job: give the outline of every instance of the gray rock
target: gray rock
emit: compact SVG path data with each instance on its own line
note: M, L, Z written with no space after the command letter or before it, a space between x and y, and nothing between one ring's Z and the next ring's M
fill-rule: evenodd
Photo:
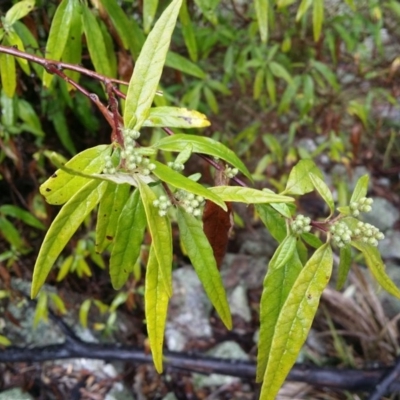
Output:
M169 304L168 320L166 326L166 342L169 350L179 351L183 350L189 338L211 337L212 332L209 320L209 316L211 309L211 305L198 278L196 273L191 266L186 266L173 271L173 281L174 293Z
M369 214L364 214L364 221L369 223L377 227L380 231L385 232L389 229L393 227L394 223L399 219L400 214L397 208L391 203L387 200L383 198L379 197L373 197L374 202L372 206L372 210Z
M24 392L19 388L14 388L0 393L0 400L34 400L34 398L28 393Z
M219 358L223 358L237 360L249 360L249 357L236 342L230 341L225 342L221 343L208 351L207 354L214 357ZM193 377L194 384L196 388L215 386L229 385L240 381L240 379L236 377L222 375L216 374L211 374L207 376L195 373L194 372Z
M390 230L385 233L385 238L380 242L378 247L383 259L396 258L400 258L400 232L398 231Z
M249 305L245 285L238 285L232 292L229 296L229 302L232 314L241 317L244 321L249 322L251 321L251 311Z

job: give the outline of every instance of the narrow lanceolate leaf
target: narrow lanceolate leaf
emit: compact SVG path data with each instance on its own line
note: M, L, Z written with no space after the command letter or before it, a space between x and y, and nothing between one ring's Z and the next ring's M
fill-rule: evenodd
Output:
M40 186L40 192L46 199L49 204L60 205L67 201L83 186L91 179L69 174L69 173L59 169L46 181ZM88 149L78 154L65 164L68 168L88 174L100 173L105 168L105 156L111 153L111 147L107 145L100 145L89 149Z
M62 61L73 64L81 64L82 42L82 19L81 15L82 11L82 7L79 3L75 3L73 9L71 20L71 24L68 37L67 43L64 52L62 56ZM77 82L79 81L79 73L75 71L67 71L66 69L65 74L72 79ZM70 84L67 89L71 90L76 89Z
M274 76L280 78L284 79L288 84L292 84L293 80L291 76L284 66L272 60L269 64L269 68Z
M13 47L25 52L25 50L24 45L22 40L19 36L14 30L12 27L8 32L7 39L8 44ZM27 60L24 60L18 57L16 60L20 66L23 71L28 75L30 74L30 69L29 64Z
M278 269L285 265L288 261L288 260L292 258L296 248L296 244L297 240L294 235L288 235L277 248L269 264L269 268Z
M7 12L4 18L4 24L5 26L9 26L13 25L16 21L26 16L29 12L33 10L35 4L35 0L23 0L13 5Z
M168 183L176 188L184 190L203 197L212 201L219 206L225 210L227 209L225 204L218 195L212 192L208 189L201 185L184 176L161 163L156 161L152 161L156 166L155 170L151 172L162 181Z
M283 241L287 234L286 222L285 218L269 204L256 204L255 207L260 218L271 234L279 243Z
M258 346L257 367L256 380L260 383L263 379L271 349L271 345L274 335L275 326L281 310L302 268L302 265L296 250L289 261L281 268L269 268L266 276L264 280L262 297L260 304L260 330Z
M68 40L72 20L75 6L79 5L78 0L62 0L55 13L51 26L45 52L45 57L56 61L60 60ZM43 78L43 86L49 87L54 76L44 71Z
M2 88L6 96L10 98L14 96L16 88L16 76L15 57L4 53L0 53L0 64L1 82ZM3 41L6 46L8 44L6 40Z
M2 214L16 218L33 227L44 230L46 228L45 227L42 222L41 222L33 215L29 212L22 209L16 206L8 204L7 204L0 206L0 215Z
M351 245L360 251L361 251L365 259L367 265L373 276L379 284L381 286L389 293L398 298L400 298L400 290L390 278L385 271L385 267L378 249L376 247L357 241L352 241Z
M112 182L108 182L106 190L101 200L99 205L96 229L96 236L95 245L97 253L101 253L111 244L115 242L115 234L119 217L124 206L129 198L130 186L126 184L117 185Z
M350 203L354 202L358 202L361 198L366 197L368 189L369 181L369 176L366 174L359 178L357 182L351 197L350 202Z
M234 152L219 142L210 138L200 136L184 134L177 134L171 136L165 137L153 145L153 147L166 151L180 152L190 143L193 147L193 152L196 153L206 154L224 160L240 170L245 176L252 180L250 173L242 161L237 156Z
M260 398L264 400L274 400L287 375L295 362L299 352L306 339L319 304L320 297L330 278L332 269L333 259L332 250L328 243L318 249L306 264L300 272L280 310L279 315L276 321L274 332L270 347Z
M323 180L318 176L313 173L310 172L309 176L310 176L311 181L317 191L328 205L330 212L328 219L333 213L335 208L334 201L332 193L329 188Z
M264 43L266 43L268 38L268 18L269 0L255 0L254 4L255 6L256 15L260 34L261 40Z
M157 208L152 204L157 198L155 194L148 185L138 178L137 181L145 211L149 230L152 238L152 244L165 288L168 296L172 296L172 234L170 221L167 216L160 216Z
M161 75L168 50L173 30L175 26L182 0L173 0L163 13L148 36L144 45L136 62L133 74L129 84L125 105L124 116L124 125L128 128L132 128L139 130L148 115Z
M140 195L139 190L135 190L127 201L120 214L116 228L114 245L111 253L110 264L110 276L113 287L117 290L121 288L125 283L133 269L139 257L145 229L146 225L146 215Z
M313 1L314 0L302 0L297 11L296 17L296 21L299 21L305 14L311 5Z
M183 108L164 106L162 107L155 107L150 109L147 119L144 121L143 126L156 127L164 127L187 128L185 129L208 127L210 123L206 116L200 112Z
M283 193L288 194L301 195L310 192L314 189L313 183L310 177L310 173L312 173L318 177L322 179L322 174L313 161L309 159L300 160L292 169L289 175L287 184L285 189Z
M203 69L200 68L197 64L182 56L175 52L169 51L166 58L165 62L165 66L175 69L189 75L194 76L200 79L204 79L207 76Z
M107 76L112 77L112 69L110 65L110 59L107 53L106 46L104 42L102 33L98 23L95 17L87 6L83 6L83 11L82 18L84 31L86 38L88 48L91 59L96 71L102 74Z
M269 193L265 191L249 188L234 186L216 186L208 189L208 190L217 195L224 201L233 202L242 202L248 204L256 204L277 203L281 203L294 202L293 198L272 193Z
M102 182L97 180L93 180L89 182L70 199L60 211L50 227L46 235L35 264L32 283L31 296L35 297L43 284L53 265L59 255L72 236L87 216L99 202L106 188L106 182Z
M228 330L232 328L232 321L229 307L226 295L220 274L218 270L212 247L209 242L203 231L202 222L192 215L178 208L177 213L177 217L181 240L196 272L209 298Z
M322 28L322 26L324 18L324 0L314 0L313 5L313 28L314 40L317 41L319 40Z
M144 0L143 3L143 24L144 32L147 34L150 30L150 29L155 17L158 5L158 0Z
M151 246L146 270L145 285L145 313L147 328L154 365L158 373L162 373L163 369L162 354L163 350L164 336L168 307L169 293L166 291L161 272L155 252L154 247Z
M180 20L182 33L184 40L186 46L190 57L193 62L197 62L198 56L197 43L195 33L193 26L187 6L187 0L182 1L182 6L179 13L179 18Z
M342 289L343 286L346 281L351 266L352 256L351 252L351 248L348 244L346 246L340 249L340 260L338 268L338 274L337 278L336 289L338 290Z

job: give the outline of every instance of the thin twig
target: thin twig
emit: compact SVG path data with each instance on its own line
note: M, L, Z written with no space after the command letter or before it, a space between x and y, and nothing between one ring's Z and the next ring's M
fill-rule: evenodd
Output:
M382 377L376 385L376 389L370 396L368 400L378 400L382 399L385 394L389 393L391 385L399 378L400 374L400 356L396 361L395 365L382 375Z

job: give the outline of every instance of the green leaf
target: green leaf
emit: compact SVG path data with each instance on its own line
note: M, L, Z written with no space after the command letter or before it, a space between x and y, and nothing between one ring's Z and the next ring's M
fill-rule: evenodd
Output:
M57 61L59 61L64 52L68 39L70 29L75 7L79 6L79 2L76 0L62 0L56 11L51 25L49 35L46 46L45 54L46 58ZM45 69L43 73L43 86L50 87L54 75L48 73Z
M156 166L155 170L151 172L161 180L175 187L203 197L210 200L221 207L226 211L226 205L217 194L215 194L206 188L202 185L197 183L159 162L153 161Z
M304 241L306 243L310 246L316 249L317 249L323 245L323 243L318 237L311 233L306 232L306 233L301 234L301 237Z
M236 186L215 186L208 189L215 194L224 201L241 202L248 204L258 204L275 203L279 203L294 202L293 198L255 189Z
M33 326L35 329L41 320L46 321L48 321L47 295L46 293L42 291L39 296L37 303L33 320Z
M292 84L293 80L291 76L284 66L274 61L269 62L269 68L273 75L279 78L281 78L285 80L288 84Z
M143 28L145 33L148 34L148 31L149 32L155 17L158 5L158 0L143 0Z
M155 194L146 183L145 183L138 177L137 181L145 211L149 230L152 238L152 244L158 264L165 290L169 297L172 295L172 234L170 221L167 216L160 216L157 208L152 204L157 198Z
M369 176L366 174L359 178L357 182L353 192L350 200L350 204L353 202L358 202L361 198L366 197L368 189L369 181Z
M288 111L290 103L295 99L298 90L300 85L300 77L297 76L293 81L292 83L287 86L281 98L281 101L278 108L278 113L281 114Z
M144 36L142 30L135 29L137 24L133 19L129 20L127 16L120 6L116 0L100 0L108 16L111 20L113 25L121 39L123 45L125 49L130 49L134 57L137 58L144 41Z
M297 11L296 17L296 21L299 21L307 11L311 5L313 1L314 0L302 0Z
M255 100L259 99L263 90L265 70L261 68L262 69L258 69L256 73L253 85L253 97Z
M337 80L337 78L335 74L330 70L328 66L318 61L312 59L311 63L312 67L316 69L329 84L335 91L339 90L340 86Z
M303 266L295 249L290 260L281 268L269 268L266 276L264 280L263 289L260 305L260 327L258 347L256 381L260 383L263 379L269 356L271 349L271 344L274 337L275 326L283 306Z
M44 137L45 135L42 129L41 123L39 118L31 104L29 102L19 98L17 104L18 115L20 119L26 123L29 127L31 132L37 136Z
M81 64L82 44L82 7L79 3L74 5L72 14L71 19L71 23L67 41L64 51L62 55L62 61L65 62L78 65ZM64 73L73 80L77 82L79 81L80 74L75 71L66 70ZM68 84L68 89L71 90L76 90L72 85Z
M0 206L0 214L2 214L13 217L14 218L20 219L22 221L26 224L39 229L45 229L45 227L42 222L41 222L29 212L22 209L16 206L6 204L8 205L4 205Z
M165 62L165 66L169 67L187 74L201 79L205 79L207 75L206 74L203 69L201 69L198 65L184 57L174 52L169 51Z
M299 352L306 339L319 304L320 297L330 278L332 269L333 259L332 250L328 242L317 250L300 272L292 286L290 292L279 310L279 315L276 321L265 370L263 383L260 396L264 400L274 400L287 375L295 362ZM268 323L268 314L263 314L261 318L261 324ZM258 378L262 372L260 368Z
M333 213L335 208L333 196L329 188L323 180L318 176L311 172L309 174L312 183L317 191L321 196L327 204L330 210L330 214L327 218L331 217Z
M324 18L324 0L314 0L313 3L313 28L314 40L317 41L319 40L321 34L322 26Z
M21 38L19 36L15 31L11 28L8 33L7 37L7 41L9 45L21 51L25 52L25 48ZM20 66L23 71L28 75L30 74L30 69L28 61L23 59L17 56L16 60Z
M177 210L177 219L180 233L180 237L184 247L201 282L206 292L208 297L225 325L228 329L232 329L232 321L228 302L221 278L214 255L213 250L203 230L203 225L201 221L192 215L179 208Z
M162 373L163 369L163 353L164 334L168 308L168 303L170 295L165 286L162 273L158 263L158 259L156 256L156 252L153 246L151 246L146 270L145 285L145 293L144 297L145 303L145 312L147 328L154 365L158 373Z
M162 107L157 107L151 108L148 116L146 120L143 124L143 126L154 127L163 127L186 128L188 129L193 128L200 128L209 126L210 122L205 115L197 111L191 110L184 108L165 106Z
M203 88L204 95L207 103L211 110L214 114L218 114L219 110L218 102L213 92L209 87L205 86Z
M27 14L33 10L35 4L35 0L22 0L12 6L7 12L4 18L4 25L6 26L10 26L14 24L17 20L21 19L27 15Z
M351 245L357 249L362 252L368 267L373 276L379 284L381 286L389 293L398 298L400 298L400 291L395 284L390 278L385 271L385 267L378 249L376 247L357 241L352 241Z
M49 204L60 205L67 201L83 186L91 179L69 174L62 170L58 169L51 177L40 186L40 192L46 199ZM78 154L65 164L65 166L77 171L83 172L87 174L99 173L105 168L105 156L110 154L112 148L108 145L100 145L89 149L88 149Z
M212 24L216 25L218 22L217 16L215 14L215 10L218 5L220 1L221 0L195 0L196 5L198 6L204 15Z
M140 195L139 190L135 190L127 201L120 214L116 228L114 245L112 249L110 261L110 274L113 287L116 290L120 289L125 283L134 267L140 254L142 244L146 225L146 215Z
M106 188L106 182L102 182L97 180L93 180L89 182L76 193L69 200L60 211L48 230L38 255L34 268L31 294L32 298L36 296L39 290L43 284L53 265L59 255L72 236L87 216L99 202Z
M269 204L256 204L255 207L260 218L271 234L279 243L283 241L287 234L286 219L277 211Z
M257 20L261 39L262 43L266 43L268 39L268 16L269 4L269 0L255 0L254 3Z
M82 327L86 329L87 327L88 314L91 306L92 301L91 299L88 299L84 300L80 307L79 312L79 320Z
M288 235L279 245L269 263L269 268L277 269L283 266L292 258L296 248L297 238L293 235Z
M313 191L314 187L313 182L310 177L310 173L313 173L316 177L322 178L322 174L313 161L309 159L300 160L292 169L289 175L287 184L285 189L283 193L288 194L297 195L301 195Z
M161 75L172 35L181 4L183 0L173 0L163 13L148 36L135 65L134 71L129 84L125 105L124 116L124 124L126 128L132 128L139 131L142 125L147 118Z
M340 260L338 268L338 273L336 285L336 290L340 290L344 287L343 286L346 281L351 265L352 259L351 248L348 244L340 249Z
M182 33L186 47L187 47L190 57L193 62L197 62L198 58L198 53L196 37L192 22L190 18L190 15L188 11L187 4L187 0L183 0L181 8L179 14L179 21L180 19Z
M2 87L4 94L10 98L14 96L16 88L17 80L15 62L15 57L4 53L0 53L0 65L1 81ZM3 44L8 46L8 41L4 39Z
M102 32L96 19L88 7L84 6L83 11L82 18L84 31L86 38L87 45L89 52L91 60L94 66L96 71L104 75L109 77L113 77L112 73L112 69L110 63L110 57L107 52L106 46L103 37Z
M8 338L2 335L0 335L0 345L3 346L10 346L12 343Z
M118 185L108 181L107 187L99 205L96 229L96 236L95 245L97 253L102 253L108 245L115 242L115 233L117 229L118 220L123 209L129 197L130 191L130 186L125 184Z
M266 86L269 97L273 106L274 105L276 104L276 86L274 77L271 71L267 70L266 73Z
M193 147L193 152L196 153L206 154L215 157L219 158L229 163L240 170L245 176L252 180L251 175L247 168L234 152L219 142L210 138L200 136L184 134L176 134L164 138L154 144L153 147L162 150L180 152L190 143Z
M10 221L9 221L5 218L1 216L0 217L0 233L6 240L9 243L16 249L20 249L23 245L23 242L21 237L18 231Z

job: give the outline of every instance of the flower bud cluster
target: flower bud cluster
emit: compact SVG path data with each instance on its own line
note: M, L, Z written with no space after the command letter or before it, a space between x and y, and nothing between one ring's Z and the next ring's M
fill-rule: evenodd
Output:
M357 217L360 215L360 212L366 212L364 213L370 212L372 208L371 206L373 202L373 199L364 197L361 198L361 199L356 202L351 202L350 204L350 208L352 215L352 216Z
M151 171L153 171L156 167L155 163L151 163L149 159L141 154L136 150L134 144L133 139L131 144L125 140L125 150L121 151L121 157L125 162L125 166L127 170L132 171L140 168L143 175L150 175Z
M140 132L132 129L124 128L122 130L122 134L124 138L125 145L132 144L133 144L133 141L137 140L140 136Z
M167 165L172 169L178 172L179 172L183 171L185 165L179 162L175 161L173 162L168 162Z
M224 172L225 176L230 179L234 177L239 173L238 168L234 168L227 166Z
M110 155L106 155L108 156L105 156L105 166L103 170L103 173L106 174L114 174L116 171L116 169L112 161L112 159Z
M350 228L343 222L338 222L334 223L330 228L330 232L332 233L332 238L334 242L340 248L344 247L346 244L350 242L352 238L352 234L353 234Z
M294 233L299 234L306 233L310 231L311 229L311 220L309 217L305 217L305 216L300 214L296 216L296 217L291 223L291 228Z
M153 201L153 206L154 206L159 209L158 214L162 217L166 215L169 207L171 207L172 204L170 200L165 195L161 195L158 199Z
M378 245L378 241L384 239L385 235L381 232L380 232L378 228L370 224L359 221L357 224L357 228L353 231L354 236L358 237L360 239L365 243L369 244L373 246L377 246Z
M197 217L202 216L203 207L206 200L201 196L196 196L195 194L187 192L183 190L179 190L176 194L176 197L185 211Z

